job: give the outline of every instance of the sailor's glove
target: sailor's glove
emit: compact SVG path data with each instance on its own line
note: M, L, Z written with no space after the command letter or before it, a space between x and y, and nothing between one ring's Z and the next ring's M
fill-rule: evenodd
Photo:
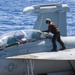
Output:
M41 32L46 32L44 30Z

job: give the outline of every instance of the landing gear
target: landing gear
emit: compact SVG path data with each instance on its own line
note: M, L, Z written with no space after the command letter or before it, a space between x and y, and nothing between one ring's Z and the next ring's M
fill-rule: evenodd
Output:
M28 59L26 60L27 64L27 75L34 75L33 71L34 69L34 64L33 60L29 59L28 61Z

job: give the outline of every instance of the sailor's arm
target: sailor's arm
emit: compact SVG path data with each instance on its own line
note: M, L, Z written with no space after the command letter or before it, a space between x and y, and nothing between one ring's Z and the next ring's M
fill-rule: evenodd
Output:
M50 27L48 27L48 30L44 30L41 32L50 32L51 28L50 30Z
M48 30L44 30L41 32L48 32Z

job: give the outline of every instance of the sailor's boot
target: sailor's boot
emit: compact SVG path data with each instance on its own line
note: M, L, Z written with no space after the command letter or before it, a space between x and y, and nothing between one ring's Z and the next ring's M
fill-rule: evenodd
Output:
M63 50L66 49L65 45L63 44L61 49L59 50Z
M50 51L57 51L57 45L55 44L53 44L53 49Z
M50 51L54 52L52 51L56 51L58 50L54 48Z

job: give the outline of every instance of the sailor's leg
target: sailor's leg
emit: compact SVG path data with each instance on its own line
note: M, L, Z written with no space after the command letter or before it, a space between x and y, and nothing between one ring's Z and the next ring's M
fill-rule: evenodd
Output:
M60 32L57 38L57 40L61 45L63 47L59 50L62 50L66 49L65 45L61 39L60 36Z
M56 41L57 37L54 33L54 35L52 39L53 47L52 51L56 51L57 49Z

